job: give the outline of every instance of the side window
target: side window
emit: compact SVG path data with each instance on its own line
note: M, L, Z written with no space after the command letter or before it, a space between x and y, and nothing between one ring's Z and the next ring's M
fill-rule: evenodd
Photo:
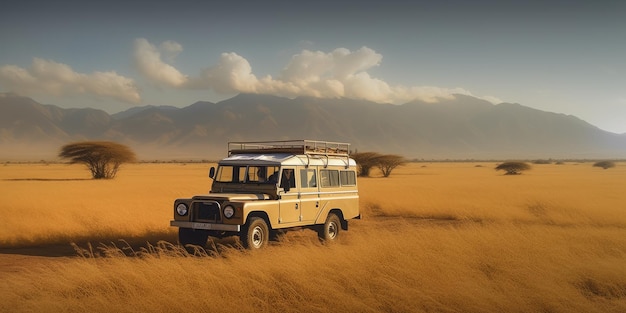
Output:
M316 170L314 169L301 169L300 172L301 187L304 188L313 188L317 187L317 183Z
M279 171L279 167L275 166L268 166L266 169L267 178L267 182L275 184L278 183Z
M321 187L338 187L339 185L339 171L337 170L320 170L320 178L321 184L320 182Z
M356 177L355 172L351 171L341 171L340 174L341 185L344 186L352 186L356 185Z
M294 169L283 169L282 172L280 183L280 187L285 189L285 191L286 191L292 188L295 188L295 174Z

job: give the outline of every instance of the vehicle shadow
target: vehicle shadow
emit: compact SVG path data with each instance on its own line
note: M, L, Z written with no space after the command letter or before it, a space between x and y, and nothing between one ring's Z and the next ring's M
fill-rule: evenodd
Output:
M201 255L218 255L222 250L233 248L240 248L241 246L236 237L229 237L221 239L213 238L209 238L206 246L202 247L187 247L187 249L179 244L177 234L170 232L163 232L161 233L152 233L148 235L138 237L120 238L97 238L81 239L73 241L31 245L4 247L0 246L0 254L48 257L79 257L92 258L116 256L136 257L140 257L148 255L182 255L186 256Z
M2 179L5 181L50 181L54 182L65 181L77 181L94 180L91 178L10 178L8 179Z
M95 253L109 246L127 246L138 251L143 247L147 247L152 243L156 243L162 241L170 242L176 245L177 241L176 234L169 232L154 232L143 236L123 238L108 238L104 237L82 238L76 238L76 241L69 238L64 242L55 242L38 244L22 245L16 245L8 247L4 247L0 246L0 254L13 254L33 256L52 257L65 257L80 256L84 249L92 249Z

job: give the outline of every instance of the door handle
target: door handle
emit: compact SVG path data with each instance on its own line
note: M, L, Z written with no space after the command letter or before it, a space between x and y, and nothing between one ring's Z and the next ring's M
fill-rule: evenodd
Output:
M297 211L298 207L298 203L295 204L295 208Z

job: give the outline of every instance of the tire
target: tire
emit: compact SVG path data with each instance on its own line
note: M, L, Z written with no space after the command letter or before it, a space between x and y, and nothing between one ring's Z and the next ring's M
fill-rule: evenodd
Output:
M329 213L326 220L324 225L321 226L318 230L318 235L319 239L323 242L332 242L336 241L339 236L341 229L341 222L339 217L334 213Z
M198 230L187 228L179 228L178 236L180 244L185 247L187 251L192 253L195 249L186 246L193 245L203 247L206 245L209 235L208 231L202 230Z
M242 244L245 248L253 250L260 249L268 245L270 234L268 226L264 219L259 217L250 217L247 223L240 235L240 239Z

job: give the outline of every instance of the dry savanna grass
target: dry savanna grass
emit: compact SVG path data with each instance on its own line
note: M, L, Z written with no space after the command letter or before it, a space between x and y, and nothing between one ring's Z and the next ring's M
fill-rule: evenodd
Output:
M77 165L31 165L9 164L0 168L0 312L138 312L276 312L285 311L324 312L626 312L626 164L607 170L592 167L590 163L567 163L563 165L536 165L523 175L507 176L493 170L494 163L413 163L395 170L389 178L373 177L358 180L364 219L351 222L350 232L343 232L339 244L321 245L312 231L291 231L263 251L242 251L233 240L215 241L192 256L175 244L175 230L168 226L174 199L208 191L207 164L137 164L124 166L115 180L91 181L87 170ZM71 252L52 258L53 250L68 247Z

